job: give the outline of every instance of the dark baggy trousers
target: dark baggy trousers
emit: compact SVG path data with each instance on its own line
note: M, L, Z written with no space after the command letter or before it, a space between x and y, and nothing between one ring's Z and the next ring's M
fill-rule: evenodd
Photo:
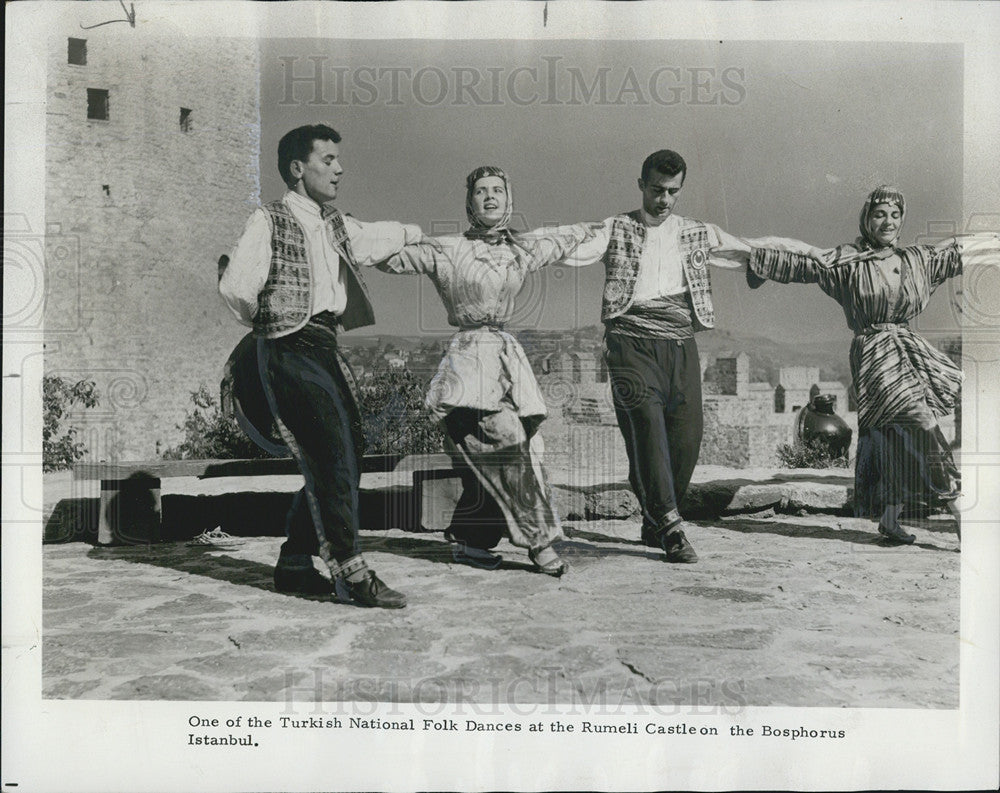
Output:
M360 561L358 502L363 437L358 406L342 368L337 351L337 337L334 322L324 314L313 318L303 329L284 337L258 340L258 357L262 383L278 428L305 480L305 487L296 494L286 522L287 541L282 545L279 565L291 567L312 567L311 555L319 555L334 572L346 562Z
M624 437L629 463L629 480L642 508L645 523L654 528L662 528L669 512L677 510L690 482L698 458L703 430L701 375L697 346L693 338L679 340L632 337L607 332L605 337L607 362L611 379L613 400L619 426Z

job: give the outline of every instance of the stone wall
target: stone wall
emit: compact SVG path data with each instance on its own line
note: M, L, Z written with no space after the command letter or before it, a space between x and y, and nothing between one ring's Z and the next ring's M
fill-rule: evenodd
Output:
M552 412L540 428L545 442L545 461L547 466L576 474L583 482L593 477L613 476L617 478L626 478L628 471L628 461L623 438L617 425L587 425L568 422L558 413Z
M721 356L711 364L712 381L704 383L704 431L699 464L735 467L770 467L778 465L777 449L781 444L793 443L796 412L774 412L774 389L750 382L747 355ZM543 428L547 446L562 467L571 467L585 461L590 467L606 465L609 470L627 465L623 443L617 428L609 383L575 382L570 354L562 353L548 357L549 373L539 375L538 379L550 416ZM805 398L818 377L818 367L788 367L781 370L785 383L797 386ZM857 414L842 412L838 413L852 427L855 446L857 435ZM839 383L823 383L823 393L847 390ZM608 455L606 462L597 460L598 453Z
M744 397L748 395L749 388L749 358L744 352L736 356L720 356L716 359L715 368L716 394Z
M785 412L794 414L799 408L809 403L810 397L810 391L813 385L819 382L819 367L794 366L792 367L782 367L779 371L779 385L784 388L784 395Z
M785 425L756 426L751 428L748 439L746 467L777 467L779 463L777 456L777 450L780 445L793 443L794 435L794 423L790 422Z
M101 407L78 416L93 459L134 459L151 457L180 438L176 426L191 406L189 393L204 384L217 395L222 364L244 331L227 312L217 294L217 258L231 249L259 195L258 53L254 41L127 37L113 40L94 35L87 40L87 64L69 65L66 39L53 39L49 55L46 148L46 373L74 379L94 378L101 393ZM108 91L108 120L88 120L88 88ZM181 129L181 107L189 109L188 130Z
M700 465L718 465L737 468L747 466L749 454L749 441L751 429L745 422L735 423L728 418L728 400L706 399L704 403L704 431L699 460Z

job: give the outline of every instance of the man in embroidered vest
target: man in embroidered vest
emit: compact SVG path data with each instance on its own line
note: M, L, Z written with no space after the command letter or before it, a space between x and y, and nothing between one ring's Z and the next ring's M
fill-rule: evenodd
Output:
M290 130L278 144L278 168L289 189L282 198L257 209L249 219L218 285L221 295L237 320L253 328L261 383L281 438L297 462L306 484L296 496L286 522L286 537L273 575L277 591L321 595L333 594L336 580L343 580L352 599L360 605L399 608L407 604L404 595L389 588L367 567L358 540L358 494L363 446L360 417L348 370L338 357L337 330L370 325L375 319L360 267L376 264L424 237L418 226L388 222L362 223L343 215L332 206L343 172L339 159L340 134L326 125L313 125ZM319 555L330 569L332 582L313 568L313 555Z
M607 219L593 241L583 243L566 263L577 267L602 259L607 268L602 307L608 365L617 420L625 441L630 466L629 480L643 510L642 539L650 546L663 548L668 562L693 563L698 559L684 532L686 525L678 510L698 458L703 429L701 373L694 333L715 326L708 267L710 250L721 238L734 239L716 226L671 214L686 176L686 163L678 153L663 149L648 156L643 164L638 182L643 208ZM734 269L742 266L737 261L712 258L711 264Z

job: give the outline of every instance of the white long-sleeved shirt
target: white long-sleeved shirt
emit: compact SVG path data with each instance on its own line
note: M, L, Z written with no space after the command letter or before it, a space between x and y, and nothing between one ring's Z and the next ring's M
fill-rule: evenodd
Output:
M258 310L258 297L267 280L271 261L271 229L267 211L259 207L250 217L240 238L230 256L230 262L219 283L219 291L228 307L239 322L251 327ZM312 315L325 311L342 314L346 306L347 295L344 272L340 262L342 252L329 238L319 204L293 191L287 191L282 199L303 230L307 257L312 267ZM399 252L405 245L418 242L423 236L419 226L388 221L363 223L345 215L344 221L356 264L363 266L371 266Z
M653 225L643 210L642 217L646 227L646 239L642 252L633 295L634 302L647 302L659 297L683 293L689 289L684 273L679 244L679 234L684 218L671 214L660 225ZM614 217L610 217L603 222L603 229L597 230L593 239L584 242L563 263L570 266L587 266L602 259L609 243ZM710 223L704 223L708 230L710 247L720 246L721 242L734 239L720 228ZM744 262L718 256L709 255L709 264L726 269L740 269L745 266Z

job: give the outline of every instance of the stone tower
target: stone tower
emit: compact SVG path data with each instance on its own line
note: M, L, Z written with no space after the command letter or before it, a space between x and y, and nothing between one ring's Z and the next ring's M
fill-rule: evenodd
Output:
M721 356L716 359L716 373L717 393L724 395L732 395L746 398L749 390L749 358L746 353L741 352L735 356Z
M217 259L231 249L259 195L258 53L255 40L185 38L157 39L80 30L77 38L53 39L48 62L45 194L47 295L45 308L46 374L95 380L101 395L100 407L80 415L92 459L146 459L180 439L178 425L192 406L189 395L203 383L216 396L225 359L244 331L228 314L217 293Z

